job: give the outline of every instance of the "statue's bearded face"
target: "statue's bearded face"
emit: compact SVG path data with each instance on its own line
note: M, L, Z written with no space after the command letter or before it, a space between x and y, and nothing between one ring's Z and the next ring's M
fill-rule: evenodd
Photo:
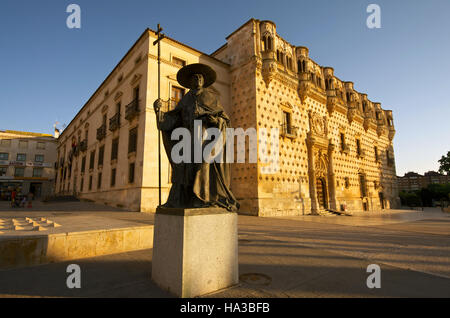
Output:
M193 74L191 78L191 88L194 89L199 89L203 87L204 83L204 78L202 74Z

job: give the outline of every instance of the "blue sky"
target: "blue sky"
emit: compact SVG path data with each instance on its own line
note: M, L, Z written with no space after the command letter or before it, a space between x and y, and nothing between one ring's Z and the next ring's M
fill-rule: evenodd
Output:
M321 65L332 66L340 79L354 82L356 90L367 93L372 101L381 102L383 108L393 110L397 133L394 140L397 174L402 175L408 171L424 172L438 167L437 160L450 149L450 100L447 96L450 88L450 0L419 1L415 0L378 1L350 0L283 1L249 0L207 1L201 0L177 1L130 0L126 1L76 0L66 1L62 0L46 1L2 0L0 7L0 129L7 129L51 133L54 122L68 123L146 28L154 29L159 22L168 36L206 53L211 53L225 43L225 37L252 17L262 20L273 20L276 24L278 33L292 44L309 46L311 57ZM367 7L371 2L381 6L381 29L366 28ZM73 2L81 7L81 29L68 29L66 7Z

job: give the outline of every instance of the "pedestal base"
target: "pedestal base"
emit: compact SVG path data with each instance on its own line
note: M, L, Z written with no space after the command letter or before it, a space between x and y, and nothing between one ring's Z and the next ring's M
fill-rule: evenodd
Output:
M179 297L195 297L238 284L238 251L237 214L228 212L224 209L218 208L186 209L158 208L155 217L153 254L152 263L152 280L161 288Z

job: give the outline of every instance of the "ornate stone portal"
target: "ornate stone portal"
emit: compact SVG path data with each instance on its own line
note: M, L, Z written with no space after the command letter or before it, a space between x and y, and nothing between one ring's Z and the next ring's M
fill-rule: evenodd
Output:
M335 148L328 136L328 124L326 115L322 117L316 113L308 111L310 129L306 140L308 151L308 171L312 214L319 214L320 210L331 209L336 210L336 200L335 177L333 165L333 153Z

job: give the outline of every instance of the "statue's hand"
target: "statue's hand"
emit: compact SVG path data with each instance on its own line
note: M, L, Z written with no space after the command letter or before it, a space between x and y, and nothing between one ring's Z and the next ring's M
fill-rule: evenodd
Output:
M161 99L157 99L157 101L156 99L153 105L155 111L157 114L160 110L162 106L162 101Z
M217 118L213 116L209 115L208 114L207 119L208 124L212 125L217 126L219 122L218 118Z

